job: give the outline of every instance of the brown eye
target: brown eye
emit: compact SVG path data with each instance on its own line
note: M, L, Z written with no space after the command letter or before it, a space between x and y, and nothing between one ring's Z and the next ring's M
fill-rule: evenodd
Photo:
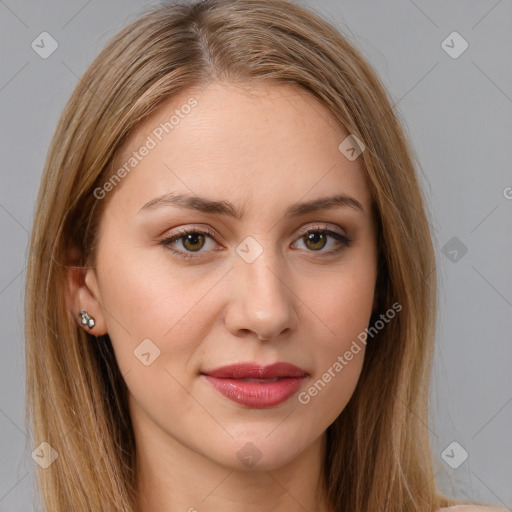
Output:
M348 237L340 233L321 227L317 227L315 226L305 231L295 243L302 244L307 252L316 252L320 255L332 255L336 254L345 248L350 246L352 242Z
M191 233L181 237L183 246L186 249L192 251L192 252L200 250L204 246L205 238L203 234L199 233Z
M321 232L312 232L307 234L303 238L305 244L309 249L316 250L320 250L324 248L327 242L327 238L325 234Z
M196 229L190 229L186 230L182 230L180 234L164 239L160 243L174 253L185 258L189 259L193 257L198 257L206 251L201 249L207 248L206 249L215 247L215 244L213 232L207 231L203 231ZM209 248L207 243L210 242L211 246ZM178 247L174 246L179 243Z

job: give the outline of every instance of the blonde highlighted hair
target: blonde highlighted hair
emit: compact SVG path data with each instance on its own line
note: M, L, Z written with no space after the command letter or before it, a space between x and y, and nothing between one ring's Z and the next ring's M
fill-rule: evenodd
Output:
M377 288L380 314L397 301L402 307L401 313L368 343L362 373L351 401L328 429L324 475L328 501L335 512L431 512L454 503L437 492L428 432L428 396L436 320L436 273L431 234L412 154L383 86L361 54L327 20L287 0L212 0L166 4L151 8L116 35L91 64L73 92L60 119L47 156L34 215L26 280L26 406L27 428L32 429L34 446L46 441L60 455L50 467L37 469L38 490L47 511L136 512L137 506L134 438L126 401L127 390L107 335L100 341L80 328L68 310L65 294L67 265L94 265L99 221L106 201L98 201L92 191L107 180L115 157L133 130L163 102L194 86L202 86L214 80L244 83L258 81L299 86L327 106L344 129L365 143L363 157L377 218L379 256Z

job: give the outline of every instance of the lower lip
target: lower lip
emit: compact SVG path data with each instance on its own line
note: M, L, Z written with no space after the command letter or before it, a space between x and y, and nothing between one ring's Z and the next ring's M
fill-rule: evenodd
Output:
M275 406L284 402L296 393L304 381L305 377L289 377L273 382L247 382L242 380L218 378L207 375L203 375L213 387L223 395L234 402L253 408L265 408Z

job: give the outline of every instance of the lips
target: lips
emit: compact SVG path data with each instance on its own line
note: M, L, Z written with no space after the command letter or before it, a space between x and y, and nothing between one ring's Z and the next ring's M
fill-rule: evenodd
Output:
M307 376L306 372L294 365L287 363L277 363L265 367L252 363L242 363L202 372L203 377L219 392L227 398L237 403L253 408L263 408L276 406L284 402L297 392Z

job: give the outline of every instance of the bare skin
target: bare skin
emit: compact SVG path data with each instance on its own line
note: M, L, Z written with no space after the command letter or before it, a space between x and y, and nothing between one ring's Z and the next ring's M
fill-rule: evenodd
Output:
M70 285L73 312L85 309L96 319L92 335L110 334L117 360L129 390L129 406L137 444L141 512L214 511L326 512L321 486L326 430L346 406L358 382L364 356L364 346L333 376L333 366L368 325L375 302L376 262L376 229L371 210L371 197L361 157L350 161L337 148L347 136L326 108L311 96L291 86L254 85L246 87L214 83L203 89L189 90L161 107L133 133L114 165L121 167L151 136L157 143L102 200L108 201L101 223L96 268L87 269L82 276L71 274ZM299 402L297 394L276 406L255 409L236 403L217 392L200 372L238 362L255 362L264 366L280 361L292 363L309 374L299 391L304 394L319 378L330 381L306 403ZM207 213L170 205L143 209L149 201L171 192L229 202L244 212L241 219L214 212ZM344 194L356 202L285 217L285 210L294 204L337 195ZM154 130L193 96L198 104L158 141ZM213 232L187 241L184 236L165 246L161 241L179 234L180 227ZM145 339L146 363L133 354ZM237 248L253 254L261 250L255 261L248 262ZM300 229L307 228L321 236L308 241ZM325 228L349 239L348 246L328 233ZM251 465L240 454L241 449L250 450ZM170 250L193 255L188 260ZM331 378L323 377L331 368Z

